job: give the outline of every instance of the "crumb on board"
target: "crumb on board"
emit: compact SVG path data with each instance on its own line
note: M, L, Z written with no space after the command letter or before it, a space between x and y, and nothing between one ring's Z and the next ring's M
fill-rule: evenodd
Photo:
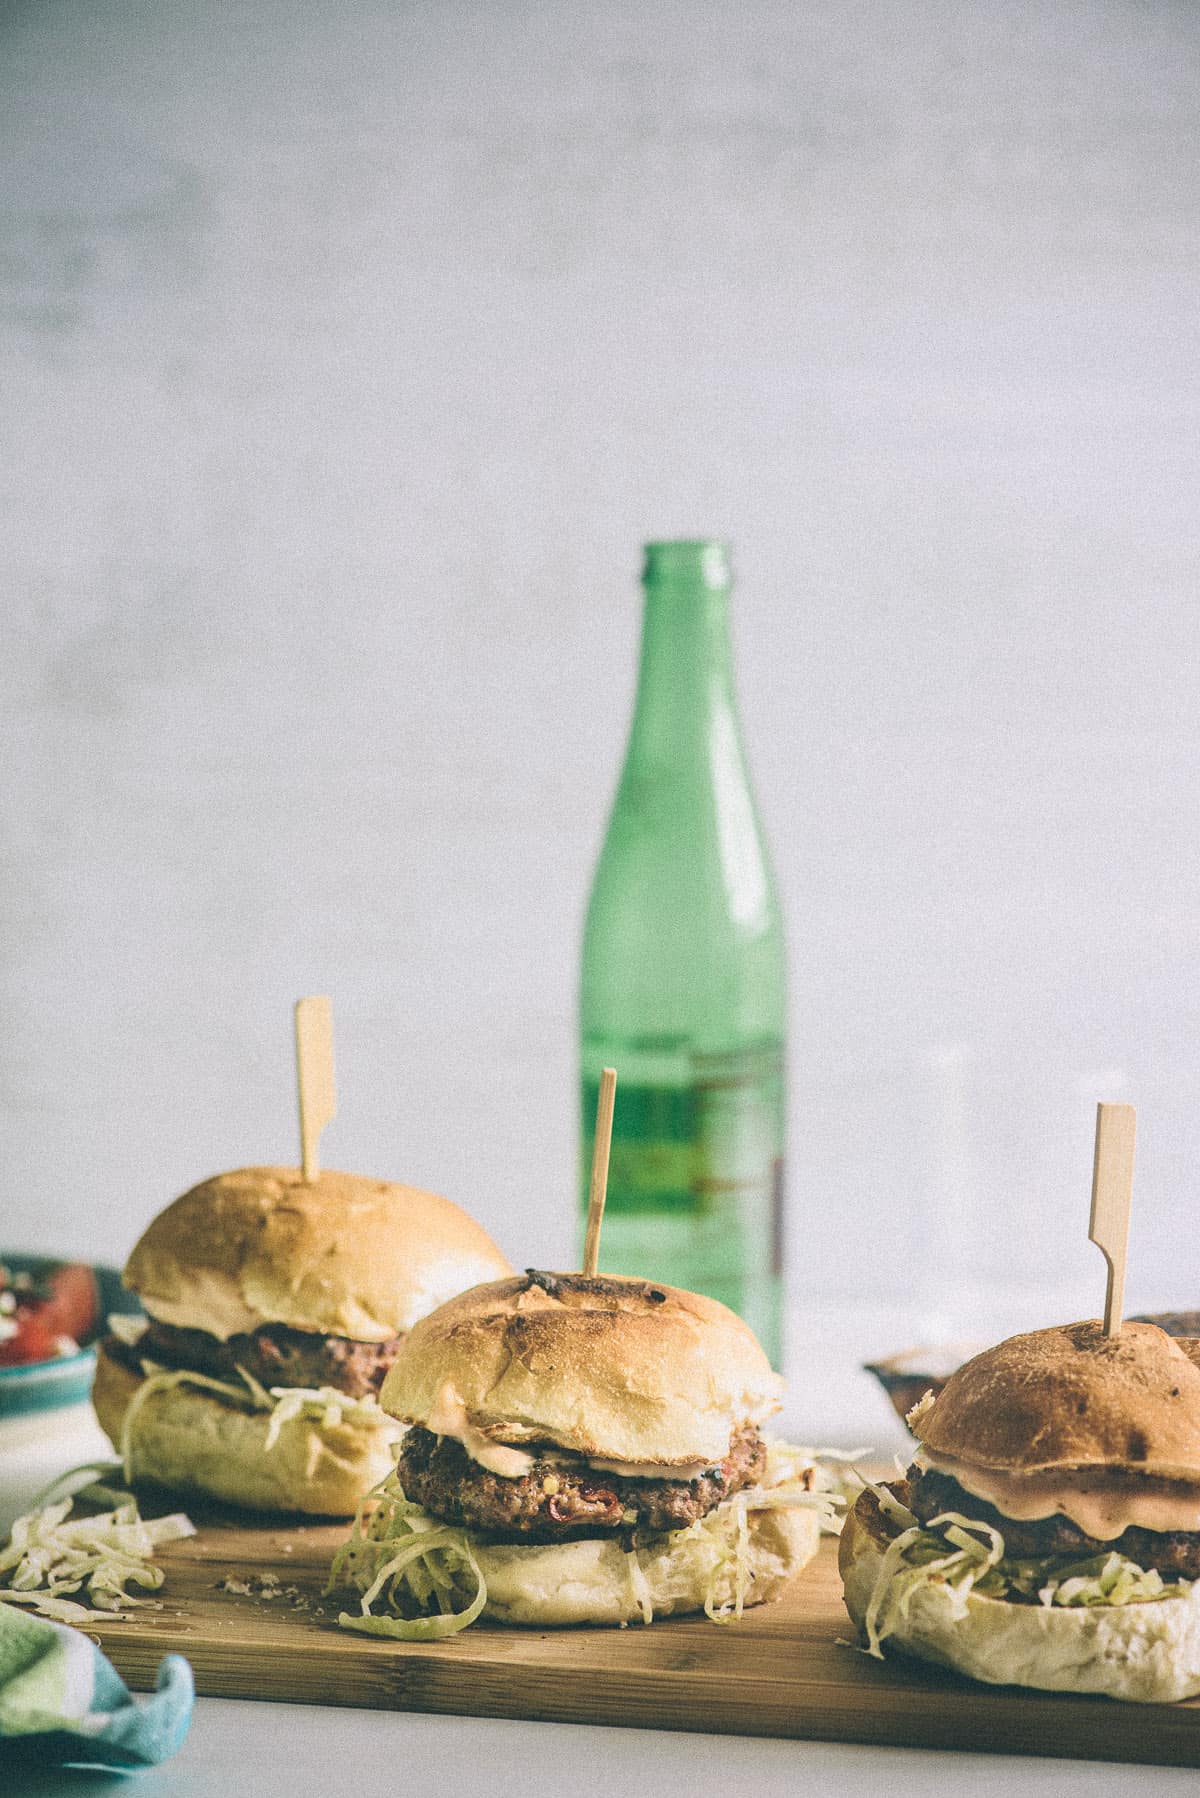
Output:
M275 1572L268 1572L262 1575L252 1574L244 1578L226 1576L215 1583L215 1589L240 1596L255 1597L266 1600L287 1599L292 1609L299 1610L309 1609L312 1600L295 1584L283 1585Z
M216 1582L215 1589L231 1593L248 1596L252 1595L252 1587L249 1581L226 1577Z

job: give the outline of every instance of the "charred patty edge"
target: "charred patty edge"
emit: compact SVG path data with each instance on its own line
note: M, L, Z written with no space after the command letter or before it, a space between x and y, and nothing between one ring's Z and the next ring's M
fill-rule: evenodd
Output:
M906 1502L922 1525L943 1512L954 1511L997 1529L1004 1538L1006 1555L1014 1559L1082 1559L1114 1550L1144 1569L1156 1569L1161 1575L1192 1580L1200 1578L1200 1532L1151 1530L1131 1525L1118 1537L1103 1540L1089 1535L1070 1519L1060 1514L1037 1520L1014 1520L966 1490L948 1474L914 1465L908 1471L909 1496Z
M103 1340L106 1352L120 1364L140 1375L142 1360L150 1360L171 1369L201 1373L236 1384L243 1370L265 1387L333 1388L357 1400L377 1395L404 1338L377 1343L298 1330L276 1323L223 1340L203 1330L168 1325L151 1318L143 1335L132 1346L110 1335Z
M639 1530L660 1533L686 1528L745 1487L758 1483L766 1472L766 1447L758 1430L750 1426L733 1433L727 1457L691 1481L636 1478L599 1470L556 1449L553 1457L536 1458L527 1474L510 1479L481 1468L454 1437L438 1437L418 1424L405 1432L396 1472L407 1497L443 1521L471 1529L494 1541L544 1543ZM532 1454L551 1445L530 1445Z

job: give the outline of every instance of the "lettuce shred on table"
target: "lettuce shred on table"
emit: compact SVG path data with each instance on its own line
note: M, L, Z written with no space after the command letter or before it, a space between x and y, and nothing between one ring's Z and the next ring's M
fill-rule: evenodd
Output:
M375 1397L355 1398L335 1388L264 1387L253 1375L239 1366L240 1385L189 1369L168 1369L146 1358L140 1362L144 1377L127 1408L122 1423L120 1450L126 1482L133 1480L133 1427L140 1411L154 1393L182 1385L212 1392L247 1411L269 1413L264 1449L273 1450L285 1425L297 1416L315 1417L330 1429L346 1422L372 1428L386 1421Z
M165 1576L153 1557L157 1546L195 1534L194 1526L183 1513L143 1521L133 1498L97 1515L72 1517L73 1495L23 1514L14 1523L9 1541L0 1550L0 1601L28 1606L39 1614L64 1622L85 1622L98 1610L116 1618L157 1601L133 1594L129 1586L157 1592ZM68 1597L83 1593L90 1601L90 1607Z
M1185 1580L1165 1582L1157 1569L1145 1569L1113 1549L1082 1559L1067 1556L1024 1558L1007 1556L1001 1530L957 1512L942 1513L924 1525L886 1486L871 1486L885 1518L898 1528L882 1559L863 1620L867 1654L882 1659L882 1643L907 1613L917 1592L937 1585L949 1595L953 1617L965 1617L972 1594L1013 1603L1072 1608L1134 1604L1186 1596L1192 1584Z
M460 1632L481 1616L487 1599L487 1582L475 1556L470 1532L441 1522L407 1498L396 1474L390 1474L361 1503L349 1537L335 1555L326 1592L350 1587L361 1594L358 1613L340 1613L338 1623L348 1629L406 1640L432 1640ZM699 1579L705 1590L704 1612L715 1622L724 1623L742 1615L750 1577L749 1516L754 1511L800 1507L815 1509L825 1530L840 1529L839 1510L863 1482L846 1470L854 1457L772 1443L768 1445L768 1471L765 1485L742 1491L703 1518L669 1535L683 1590L693 1592ZM666 1538L650 1535L625 1547L625 1564L631 1602L646 1625L653 1621L653 1604L644 1559L662 1548ZM838 1465L827 1467L817 1456L830 1458Z

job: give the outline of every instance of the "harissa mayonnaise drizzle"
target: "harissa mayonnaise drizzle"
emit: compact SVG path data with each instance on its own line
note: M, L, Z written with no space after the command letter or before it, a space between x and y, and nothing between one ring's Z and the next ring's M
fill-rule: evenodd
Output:
M1017 1521L1035 1521L1062 1514L1096 1540L1110 1541L1132 1526L1157 1531L1200 1531L1200 1482L1182 1479L1159 1482L1150 1475L1143 1487L1136 1480L1098 1467L1058 1468L1026 1475L988 1468L921 1450L919 1464L952 1477L964 1490L994 1506L1002 1515Z

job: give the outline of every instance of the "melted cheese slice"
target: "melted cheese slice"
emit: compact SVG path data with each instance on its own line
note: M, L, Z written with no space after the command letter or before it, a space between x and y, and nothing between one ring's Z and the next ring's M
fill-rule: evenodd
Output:
M458 1440L468 1455L485 1469L505 1478L522 1478L538 1460L565 1465L580 1466L579 1458L555 1454L553 1449L541 1448L537 1454L494 1441L470 1423L464 1402L452 1383L447 1380L439 1390L424 1426L432 1433ZM631 1463L607 1460L590 1460L582 1464L591 1469L630 1478L688 1481L699 1477L712 1462L697 1462L675 1465Z
M1035 1521L1062 1514L1096 1540L1111 1541L1133 1526L1155 1531L1200 1531L1200 1481L1148 1479L1144 1483L1097 1468L1054 1469L1026 1475L991 1469L922 1451L919 1463L952 1478L966 1491L994 1506L1002 1515L1017 1521Z

